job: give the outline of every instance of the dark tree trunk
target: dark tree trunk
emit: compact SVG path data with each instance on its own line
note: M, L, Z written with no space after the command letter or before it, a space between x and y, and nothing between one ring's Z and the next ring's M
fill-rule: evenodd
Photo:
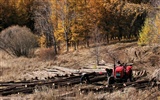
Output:
M65 32L65 36L66 46L66 52L70 51L69 50L69 43L68 34L69 33Z
M119 26L118 28L119 32L118 36L118 40L121 41L122 37L122 27Z

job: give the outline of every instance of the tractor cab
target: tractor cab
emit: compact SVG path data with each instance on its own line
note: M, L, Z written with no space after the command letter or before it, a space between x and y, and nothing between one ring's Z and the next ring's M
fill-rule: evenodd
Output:
M114 76L114 78L118 79L122 79L124 77L124 73L125 71L124 66L116 66L114 70L113 68Z

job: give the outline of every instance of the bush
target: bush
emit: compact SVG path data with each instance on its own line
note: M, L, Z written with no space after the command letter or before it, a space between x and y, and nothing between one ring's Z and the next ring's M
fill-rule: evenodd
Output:
M31 54L33 50L37 45L37 41L35 35L33 34L32 33L27 27L13 26L10 27L2 31L0 35L0 48L2 49L11 55L14 55L18 57L22 56L29 57Z
M148 17L145 21L144 27L143 25L141 32L140 30L140 34L138 42L139 45L145 45L149 43L149 37L151 29L149 24L149 20Z
M54 48L42 48L39 50L39 54L38 55L41 60L51 60L56 59L56 53L54 52Z
M155 44L160 43L160 31L159 27L160 23L159 24L160 20L159 18L160 16L159 14L156 14L155 17L151 18L151 17L146 18L144 25L142 28L142 30L140 32L138 44L141 45Z

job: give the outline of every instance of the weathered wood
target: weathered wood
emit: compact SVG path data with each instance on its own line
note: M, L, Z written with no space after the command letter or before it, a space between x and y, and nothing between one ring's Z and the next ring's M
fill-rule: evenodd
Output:
M34 87L37 86L41 86L48 85L52 86L53 84L59 86L66 86L70 85L79 84L80 82L80 77L82 76L72 76L70 77L61 79L47 80L41 80L26 82L9 82L1 83L0 86L8 86L4 89L0 91L2 92L0 94L3 95L13 94L19 92L25 92L25 88L27 93L27 91L31 92L31 88L33 90ZM91 82L96 82L101 80L104 79L105 76L104 75L100 75L96 73L88 73L89 77L91 78ZM12 88L13 87L15 88ZM18 88L19 87L21 88Z
M105 76L107 75L101 75L90 79L91 82L96 82L103 81L108 78Z
M67 68L63 67L53 66L53 71L55 69L63 72L67 74L75 73L79 73L79 71L75 69Z
M97 72L101 72L105 73L106 72L105 69L80 69L79 72L82 73L88 73Z
M13 90L14 88L15 90L16 86L10 86L12 87L3 88L5 89L0 89L0 92Z
M55 79L41 80L33 81L25 83L21 82L23 83L19 82L15 82L9 83L5 82L7 83L1 83L0 86L29 86L42 85L55 83L62 82L66 82L64 81L68 82L68 81L76 78L80 79L81 76L70 76L72 77L62 78Z
M21 88L17 88L13 90L0 92L0 95L4 96L12 94L23 93L32 93L35 88L33 87L23 87Z
M7 95L19 93L32 93L34 90L36 86L50 86L48 87L56 86L54 87L63 86L71 86L77 84L81 83L80 82L81 75L77 75L79 76L75 76L63 77L58 77L54 79L39 80L33 81L32 81L12 82L2 82L0 83L0 87L4 87L1 89L0 90L0 95ZM85 91L83 92L91 91L98 92L102 91L111 92L114 90L118 90L128 86L139 88L141 89L147 87L150 81L148 80L150 79L146 79L144 80L140 80L133 82L128 82L124 84L125 83L118 83L111 85L107 86L109 87L103 86L103 85L99 87L100 86L95 86L90 88L88 87L80 89L80 91ZM87 73L89 76L91 84L99 81L104 81L107 77L106 78L106 73L93 72L91 73ZM70 95L70 93L69 93L65 95ZM62 96L63 98L63 95Z

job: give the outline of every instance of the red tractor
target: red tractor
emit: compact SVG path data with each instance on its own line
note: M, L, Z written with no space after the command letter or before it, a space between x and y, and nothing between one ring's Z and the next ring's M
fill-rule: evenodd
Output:
M132 65L117 65L116 67L115 65L113 69L106 69L108 80L108 84L112 84L116 82L117 83L121 82L125 82L129 81L127 80L132 81Z

